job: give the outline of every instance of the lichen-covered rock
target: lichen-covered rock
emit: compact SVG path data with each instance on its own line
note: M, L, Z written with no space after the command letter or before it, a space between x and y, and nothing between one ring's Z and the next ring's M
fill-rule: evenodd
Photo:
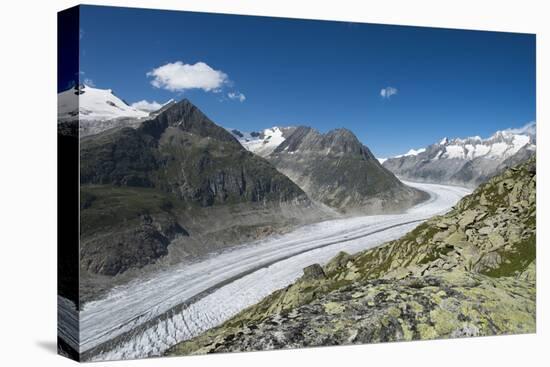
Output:
M536 162L533 158L523 164L508 170L479 187L473 194L464 198L448 214L430 219L400 239L353 256L341 253L324 267L325 277L304 276L295 283L274 293L220 326L170 349L167 354L196 354L217 352L242 351L409 340L535 332L536 325L535 248L536 219ZM319 271L316 264L308 273Z
M322 267L318 264L314 264L304 268L304 274L302 278L304 280L313 280L322 279L326 277L325 273Z
M269 315L259 322L242 320L239 324L215 329L197 338L174 347L169 353L176 354L246 351L331 345L356 344L425 339L461 337L533 332L535 328L535 290L528 283L512 278L493 279L483 275L466 272L443 272L419 278L413 277L401 280L373 280L358 284L351 289L344 287L328 293L289 312L282 312Z

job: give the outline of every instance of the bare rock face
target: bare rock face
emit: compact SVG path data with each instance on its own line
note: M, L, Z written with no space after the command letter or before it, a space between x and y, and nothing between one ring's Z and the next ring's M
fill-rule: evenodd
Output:
M338 129L322 134L312 128L303 126L295 129L267 158L278 170L287 176L307 193L309 197L343 213L377 213L399 211L421 201L426 198L424 194L401 183L391 172L383 168L367 147L360 143L353 133L346 129Z
M520 333L534 333L536 326L536 245L536 161L532 159L491 179L457 204L453 210L442 216L434 217L399 239L353 256L341 253L323 267L325 277L303 277L290 286L275 292L257 304L245 310L219 327L188 341L178 344L167 352L171 355L242 351L411 340ZM311 265L306 272L319 274L318 265Z

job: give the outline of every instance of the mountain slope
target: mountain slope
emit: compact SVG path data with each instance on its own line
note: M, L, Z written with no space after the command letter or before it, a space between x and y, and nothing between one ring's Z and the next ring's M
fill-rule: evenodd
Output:
M304 269L304 275L296 283L278 291L216 328L172 348L168 353L172 355L257 350L442 338L536 332L536 291L535 282L536 240L536 163L534 158L491 179L458 203L454 209L445 215L434 217L400 239L356 255L340 254L323 267L315 264Z
M297 127L267 158L278 170L290 178L307 193L309 197L343 213L375 213L396 211L410 206L426 198L422 193L401 183L392 173L382 167L369 150L361 144L351 131L344 129L338 129L322 134L309 127Z
M216 125L186 99L152 119L144 122L138 129L121 129L82 141L81 156L81 182L87 184L108 184L148 187L154 187L173 194L184 200L199 203L204 206L229 202L256 201L254 202L271 201L283 202L295 199L306 200L304 193L287 178L277 172L269 163L247 151L225 130Z
M230 133L218 126L186 99L169 107L151 119L144 121L136 128L115 128L81 139L81 255L83 271L90 275L99 274L114 276L138 269L150 264L162 265L162 261L177 262L262 236L291 226L325 217L310 201L302 190L263 159L244 149Z
M383 162L384 166L398 176L410 180L425 182L454 184L474 187L508 167L526 160L535 153L536 136L534 124L521 129L499 131L489 138L472 137L464 139L454 139L450 140L446 138L437 144L416 151L412 150L407 154L387 159Z

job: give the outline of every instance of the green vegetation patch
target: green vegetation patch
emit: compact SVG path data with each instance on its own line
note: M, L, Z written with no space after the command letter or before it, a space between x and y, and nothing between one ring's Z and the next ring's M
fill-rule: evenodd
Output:
M163 212L169 213L176 209L185 205L184 203L178 200L173 196L150 188L130 187L106 185L82 185L80 191L81 209L81 235L89 234L101 229L116 227L136 220L145 215L151 215Z
M512 276L525 270L536 258L536 238L535 234L531 234L528 238L513 245L512 250L500 250L499 253L502 259L501 264L496 268L481 273L491 277L503 277Z

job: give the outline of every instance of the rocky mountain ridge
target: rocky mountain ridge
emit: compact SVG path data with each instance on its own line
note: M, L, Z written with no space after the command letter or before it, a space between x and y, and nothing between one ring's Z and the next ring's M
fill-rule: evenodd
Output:
M266 157L274 166L304 190L310 198L338 211L345 214L356 213L371 214L403 210L425 199L423 193L405 185L390 172L383 168L367 147L362 144L352 132L346 129L336 129L323 134L310 127L299 126L291 134Z

